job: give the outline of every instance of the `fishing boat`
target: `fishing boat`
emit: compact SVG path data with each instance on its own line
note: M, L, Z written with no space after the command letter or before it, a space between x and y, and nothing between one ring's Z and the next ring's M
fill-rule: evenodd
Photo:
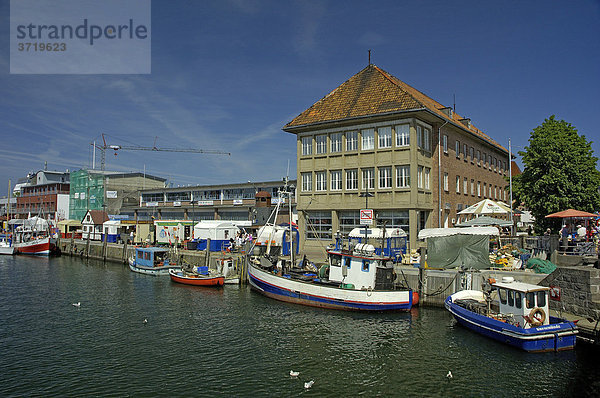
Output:
M4 234L0 234L0 255L11 255L15 254L15 249L12 245L12 241L10 237L8 235Z
M60 251L57 245L57 238L51 234L49 222L40 217L35 216L25 220L24 224L16 229L13 235L14 240L12 243L17 253L35 255L59 255Z
M327 264L317 267L305 258L296 263L294 259L294 250L290 247L289 256L277 255L283 251L277 247L273 250L271 238L267 239L267 246L255 246L248 261L248 277L251 287L265 296L282 301L323 308L362 311L408 311L418 303L418 294L408 288L397 284L394 266L399 260L400 248L394 247L400 242L406 242L406 235L400 228L362 228L364 238L357 238L356 231L351 232L347 246L343 243L341 234L336 234L336 244L327 249ZM374 245L368 242L373 239L388 245L376 249ZM292 192L285 188L279 192L280 197L291 197ZM274 212L273 222L275 222L281 201L279 201ZM290 229L289 237L295 236ZM289 245L293 245L292 238Z
M195 272L191 272L181 269L177 270L173 269L169 269L169 274L172 281L178 283L197 286L216 287L224 286L225 278L222 274L211 274L207 271L203 273L202 269L208 267L197 267L201 269Z
M578 331L574 323L560 318L549 316L548 299L549 288L532 284L517 282L511 277L503 277L501 283L489 278L481 290L463 290L449 296L445 301L445 306L454 316L458 323L481 334L514 347L530 352L541 352L570 350L574 348Z
M176 269L181 268L176 263L170 260L170 250L166 248L156 247L136 247L135 250L134 256L129 258L129 267L131 271L149 275L168 275L170 269Z

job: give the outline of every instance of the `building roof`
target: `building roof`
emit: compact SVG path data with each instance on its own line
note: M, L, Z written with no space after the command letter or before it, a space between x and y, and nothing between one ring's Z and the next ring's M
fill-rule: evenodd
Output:
M515 161L511 161L511 174L513 177L521 174L522 173L518 165Z
M445 112L448 108L373 64L370 64L299 115L283 127L284 131L293 132L297 129L329 122L334 122L372 116L421 111L426 111L485 141L501 150L508 152L505 148L471 124L469 119L464 118L454 112ZM461 121L469 120L468 126Z
M90 210L88 211L92 219L93 224L95 225L99 225L109 220L109 218L106 212L101 210ZM84 218L85 220L85 215Z

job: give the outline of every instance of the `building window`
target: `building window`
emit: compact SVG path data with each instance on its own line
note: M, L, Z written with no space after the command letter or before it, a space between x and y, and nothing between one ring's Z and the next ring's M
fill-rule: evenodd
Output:
M316 187L316 191L326 191L327 189L327 184L326 173L325 171L315 172Z
M477 196L480 197L481 197L481 183L479 180L477 183Z
M403 125L398 125L395 127L396 131L396 145L397 147L408 146L410 145L410 128L409 124L401 124Z
M496 171L497 165L497 158L494 157L493 160L493 170Z
M475 161L474 160L474 148L472 147L470 147L469 152L471 162Z
M468 181L467 177L464 177L463 182L463 191L464 195L467 195L468 193Z
M455 146L456 158L460 158L460 142L458 139L455 143Z
M456 178L456 193L460 194L460 180L461 182L460 176L457 175Z
M430 189L430 173L431 169L427 167L425 167L424 170L424 188L426 189Z
M362 169L362 188L366 190L368 189L373 190L374 188L374 169L372 168L365 168L367 169Z
M407 166L397 166L396 169L396 180L397 180L396 184L397 188L409 188L410 186L410 166L406 165Z
M342 133L333 133L330 138L331 140L331 151L332 153L341 152L342 150Z
M470 192L473 197L475 193L475 186L474 181L475 180L471 179L470 188Z
M379 148L391 148L392 144L392 134L391 127L380 127L382 128L378 128L378 144Z
M467 154L468 148L467 144L463 144L463 160L466 161L467 161Z
M341 190L342 188L342 171L340 170L330 171L331 185L331 190L334 191Z
M374 149L374 129L364 129L366 130L361 130L361 134L362 142L361 149L364 150L370 150Z
M418 125L416 129L417 133L417 146L418 148L422 148L423 146L423 139L422 126L420 126Z
M357 190L358 188L358 184L357 169L352 169L350 170L346 170L346 190Z
M356 131L352 131L350 132L346 132L346 151L356 151L358 148L358 132Z
M330 211L307 211L305 214L307 226L306 229L306 239L331 240L332 238L332 219Z
M302 155L311 155L312 153L312 137L302 137Z
M419 188L423 188L423 166L418 166L417 181L417 187Z
M390 228L392 229L396 228L400 228L405 231L408 236L409 230L409 211L387 210L385 211L376 211L376 219L382 222L386 220L386 228Z
M443 135L442 138L442 140L443 150L446 155L448 152L448 137L447 135Z
M486 167L487 161L487 155L484 151L482 154L482 163L484 167Z
M420 127L422 126L417 126L417 143L418 147L428 151L432 150L431 149L431 132L428 128Z
M318 135L315 137L316 141L316 153L319 154L323 154L327 153L327 135Z
M478 165L482 164L480 163L481 157L481 152L478 150L477 149L476 156L476 160Z
M304 192L308 192L312 191L312 174L313 173L310 172L306 173L301 173L302 179L302 191Z
M443 189L447 192L449 190L448 173L446 172L444 172L443 179Z
M380 167L379 170L379 188L384 189L388 188L392 188L392 167Z
M362 226L360 222L360 211L339 211L339 226L340 232L344 235L348 235L354 228L358 228Z

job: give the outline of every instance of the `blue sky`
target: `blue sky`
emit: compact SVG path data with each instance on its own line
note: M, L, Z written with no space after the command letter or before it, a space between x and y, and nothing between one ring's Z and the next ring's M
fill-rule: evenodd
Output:
M107 151L107 170L143 171L166 178L175 185L226 183L273 180L284 177L289 160L291 177L296 175L295 136L281 131L282 126L367 65L367 49L372 49L372 63L449 107L456 94L456 111L506 147L510 138L516 152L526 146L531 130L552 114L573 124L592 144L596 157L600 154L598 119L600 84L600 3L596 1L410 1L254 1L232 0L208 1L152 1L152 74L142 75L9 75L9 0L0 0L0 195L6 195L9 178L14 182L31 171L43 169L46 160L50 170L74 170L91 165L91 142L107 134L109 144L152 146L157 135L157 146L231 151L231 156L163 152L121 151L117 157Z

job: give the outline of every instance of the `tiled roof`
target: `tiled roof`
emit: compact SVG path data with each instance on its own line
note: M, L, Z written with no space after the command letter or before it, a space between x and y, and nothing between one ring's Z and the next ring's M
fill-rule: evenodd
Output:
M92 219L93 224L95 225L99 225L104 223L104 222L109 220L109 218L107 215L107 213L101 210L89 210L89 213Z
M467 126L460 122L463 117L453 112L451 119L442 109L446 107L378 67L371 64L349 79L284 126L286 132L298 127L368 116L373 116L392 113L422 110L426 109L443 119L505 151L506 149L473 125Z

